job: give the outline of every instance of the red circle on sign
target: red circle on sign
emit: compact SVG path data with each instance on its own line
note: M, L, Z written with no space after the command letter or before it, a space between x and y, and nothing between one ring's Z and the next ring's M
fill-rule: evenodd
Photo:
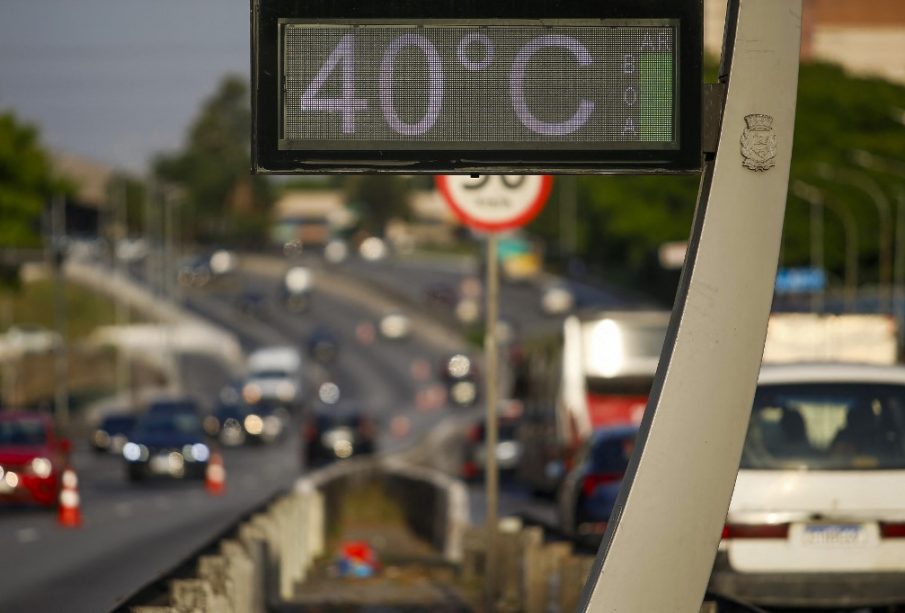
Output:
M552 188L552 176L548 175L540 176L541 183L540 188L536 196L527 207L517 216L511 219L499 222L489 222L481 220L468 213L457 203L450 190L448 183L449 175L437 175L434 180L438 190L450 206L457 217L467 226L488 232L499 232L523 226L531 221L539 214L550 195Z

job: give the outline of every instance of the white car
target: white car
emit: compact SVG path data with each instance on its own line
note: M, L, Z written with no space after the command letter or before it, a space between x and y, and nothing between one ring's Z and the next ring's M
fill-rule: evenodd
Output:
M712 577L710 590L759 605L790 607L876 607L905 604L905 367L834 364L767 366L762 369L740 467Z
M289 406L299 405L303 399L302 360L300 352L293 347L278 346L260 349L252 353L248 359L248 377L242 388L242 396L247 404L254 405L264 401L274 401Z

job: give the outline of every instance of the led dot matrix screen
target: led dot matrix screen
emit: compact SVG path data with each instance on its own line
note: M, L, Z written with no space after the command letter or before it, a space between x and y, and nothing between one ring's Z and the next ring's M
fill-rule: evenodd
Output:
M408 0L252 0L252 154L254 171L266 173L331 173L366 172L495 174L581 172L629 174L691 173L701 170L701 124L702 0L690 0Z
M592 26L564 25L447 26L361 25L286 23L282 26L283 92L281 148L359 148L362 142L388 149L411 147L454 149L471 148L476 143L493 147L522 148L677 148L676 116L677 102L676 23L625 24L604 22Z

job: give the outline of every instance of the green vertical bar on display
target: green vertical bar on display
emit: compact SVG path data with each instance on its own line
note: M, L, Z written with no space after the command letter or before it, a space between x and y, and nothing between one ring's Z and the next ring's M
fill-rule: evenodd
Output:
M674 85L674 59L672 53L641 53L640 65L641 102L640 107L640 132L642 141L670 142L674 140L673 115Z

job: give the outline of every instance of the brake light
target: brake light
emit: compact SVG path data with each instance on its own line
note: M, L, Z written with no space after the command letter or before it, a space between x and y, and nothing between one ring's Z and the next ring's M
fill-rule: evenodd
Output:
M726 524L723 529L722 534L722 539L762 539L766 538L779 539L787 538L789 529L789 523L780 523L778 524Z
M881 522L880 526L880 530L882 538L905 538L905 522Z
M582 491L585 496L591 496L598 486L616 483L621 481L624 475L622 472L609 472L605 473L587 474L582 481Z

